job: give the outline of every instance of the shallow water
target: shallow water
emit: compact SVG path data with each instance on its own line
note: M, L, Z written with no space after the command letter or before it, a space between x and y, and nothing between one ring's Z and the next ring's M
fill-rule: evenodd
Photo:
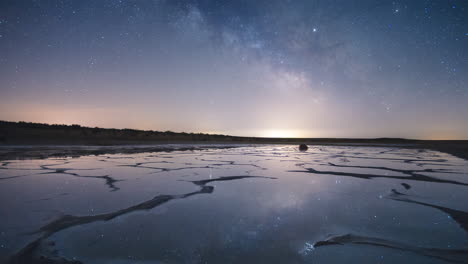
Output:
M468 162L441 152L385 147L314 147L303 153L291 146L263 146L191 151L181 151L115 155L86 156L78 158L10 161L0 162L0 262L30 263L41 256L51 262L62 259L77 260L86 263L396 263L468 263Z

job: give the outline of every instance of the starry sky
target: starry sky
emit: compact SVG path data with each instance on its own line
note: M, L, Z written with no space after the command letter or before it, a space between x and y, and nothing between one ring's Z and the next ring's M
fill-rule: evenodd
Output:
M246 136L289 137L398 137L428 139L468 139L468 0L409 0L405 1L347 0L141 0L137 1L95 0L1 0L0 5L0 116L1 120L85 125L90 126L216 133Z

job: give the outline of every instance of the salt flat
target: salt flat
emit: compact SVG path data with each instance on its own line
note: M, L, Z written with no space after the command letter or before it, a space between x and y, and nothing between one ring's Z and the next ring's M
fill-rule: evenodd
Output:
M167 151L25 160L7 160L0 162L0 262L23 263L329 263L396 263L468 263L468 161L441 152L418 149L406 149L395 146L368 147L358 146L317 146L303 153L291 145L265 145Z

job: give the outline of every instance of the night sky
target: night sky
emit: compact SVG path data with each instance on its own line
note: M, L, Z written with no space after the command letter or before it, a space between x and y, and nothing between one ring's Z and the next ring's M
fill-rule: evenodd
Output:
M246 136L337 137L399 137L429 139L468 139L468 1L443 0L435 1L332 0L288 1L259 0L139 1L93 0L41 1L1 0L0 5L0 120L72 124L91 126L217 133Z

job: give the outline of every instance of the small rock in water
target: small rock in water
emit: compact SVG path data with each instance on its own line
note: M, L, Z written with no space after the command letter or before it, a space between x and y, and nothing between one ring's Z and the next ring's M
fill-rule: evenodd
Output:
M300 144L299 147L300 152L301 151L305 151L308 150L308 146L305 144Z

